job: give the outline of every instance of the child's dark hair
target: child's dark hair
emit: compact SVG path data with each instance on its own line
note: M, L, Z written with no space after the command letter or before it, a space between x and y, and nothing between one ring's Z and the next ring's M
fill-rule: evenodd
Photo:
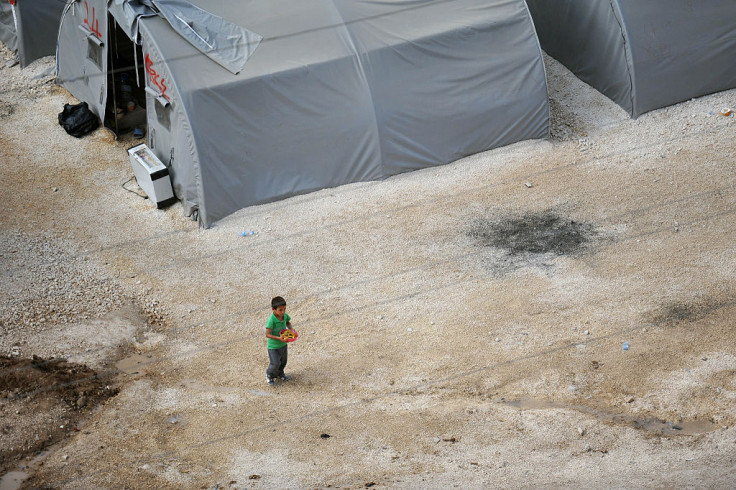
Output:
M286 302L284 298L280 296L275 296L271 301L271 305L273 310L281 306L286 306Z

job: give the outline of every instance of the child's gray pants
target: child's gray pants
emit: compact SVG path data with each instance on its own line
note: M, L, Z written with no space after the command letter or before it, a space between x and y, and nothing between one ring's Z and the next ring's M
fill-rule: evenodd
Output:
M287 363L288 351L287 353L288 346L285 346L278 349L268 349L269 359L270 363L266 372L266 376L269 378L279 378L284 376L284 369Z

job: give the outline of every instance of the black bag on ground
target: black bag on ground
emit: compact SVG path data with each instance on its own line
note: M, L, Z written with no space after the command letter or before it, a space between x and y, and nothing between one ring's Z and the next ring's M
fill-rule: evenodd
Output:
M75 137L79 138L93 131L99 127L99 120L95 114L90 111L86 102L75 105L65 104L62 112L58 114L59 123L65 130L69 134Z

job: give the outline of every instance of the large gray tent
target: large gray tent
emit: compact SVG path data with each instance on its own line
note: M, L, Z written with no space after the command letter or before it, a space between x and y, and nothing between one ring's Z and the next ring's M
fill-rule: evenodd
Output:
M0 40L11 50L17 53L22 68L39 58L55 54L59 22L64 6L64 0L0 0Z
M736 87L736 0L527 0L543 50L567 67L580 78L613 100L635 117L649 111L696 97Z
M149 146L170 169L176 195L205 227L240 208L340 184L380 179L403 172L449 163L465 156L526 139L548 137L549 113L543 58L524 0L297 0L209 1L149 0L159 15L133 1L109 0L109 16L101 16L95 33L83 27L82 11L70 2L60 31L58 73L61 83L105 119L115 84L105 51L121 30L143 46L136 58L145 68L137 72L145 86ZM88 0L99 8L105 8L106 0Z

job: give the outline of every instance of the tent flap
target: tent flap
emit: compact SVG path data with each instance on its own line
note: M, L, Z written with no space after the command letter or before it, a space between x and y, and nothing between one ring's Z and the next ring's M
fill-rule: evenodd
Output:
M174 29L200 51L230 71L235 74L239 73L248 59L253 53L262 39L261 36L241 26L237 25L197 7L184 0L153 0L155 6Z
M110 0L108 8L109 13L114 17L117 23L123 30L130 39L140 44L138 36L138 21L140 17L154 16L156 14L148 0Z

